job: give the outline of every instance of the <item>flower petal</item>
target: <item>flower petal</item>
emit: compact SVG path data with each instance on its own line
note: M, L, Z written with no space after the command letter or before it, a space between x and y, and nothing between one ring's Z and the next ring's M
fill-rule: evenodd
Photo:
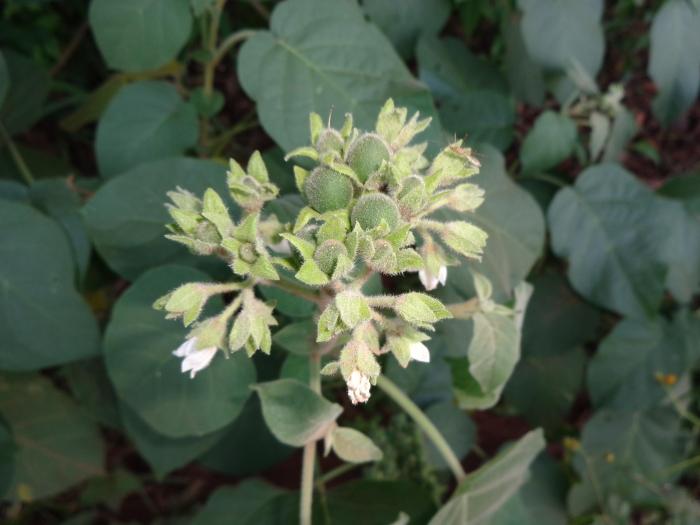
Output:
M419 342L409 344L409 346L411 359L418 361L427 363L430 362L430 353L428 348L423 344Z
M424 287L428 291L433 290L437 287L438 281L432 274L428 269L427 273L426 270L421 270L417 273L419 273L419 278Z
M186 357L196 351L196 337L188 339L182 344L176 350L172 352L174 356L181 357Z
M207 367L210 363L219 348L215 347L210 347L205 349L200 350L188 355L182 362L181 371L184 372L190 371L190 377L194 379L196 372L197 372Z
M445 285L447 277L447 267L445 266L441 266L439 270L437 280L443 285Z

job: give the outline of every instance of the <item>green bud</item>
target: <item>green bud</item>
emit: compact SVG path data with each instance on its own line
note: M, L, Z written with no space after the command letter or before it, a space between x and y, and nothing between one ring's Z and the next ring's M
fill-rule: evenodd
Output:
M400 213L398 208L392 199L385 195L380 193L373 193L361 197L353 209L351 216L351 224L354 225L357 221L364 230L369 230L378 227L383 218L392 230L398 225L400 218Z
M400 296L396 301L395 308L398 314L406 321L417 326L432 329L431 324L445 318L452 318L452 315L445 308L441 302L425 294L414 292Z
M321 213L342 209L347 207L351 202L353 195L353 187L351 182L347 177L327 166L319 166L312 171L304 182L304 195L308 203L316 210Z
M388 147L381 137L375 134L366 134L361 136L352 143L349 148L346 157L347 163L357 175L361 182L366 182L370 175L378 170L381 166L383 161L390 161L391 154Z
M326 128L321 132L315 145L317 150L322 157L330 153L335 152L339 154L341 153L344 145L344 141L340 134L335 129Z
M335 304L339 312L342 322L349 328L353 328L360 323L371 319L371 311L364 297L358 293L347 292L336 295Z
M397 196L400 207L410 212L416 212L422 208L425 203L425 183L422 178L416 175L412 175L403 180L402 188L401 189Z
M194 232L195 244L195 249L198 253L207 255L208 254L212 254L219 246L222 240L222 239L216 227L211 222L203 222L198 225Z
M313 257L319 268L325 273L331 275L334 271L339 255L348 255L348 250L342 242L334 239L330 239L323 242L317 247Z

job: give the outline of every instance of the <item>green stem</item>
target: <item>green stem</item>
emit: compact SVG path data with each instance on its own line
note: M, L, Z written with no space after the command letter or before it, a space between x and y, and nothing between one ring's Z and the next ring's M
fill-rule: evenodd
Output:
M371 296L365 297L366 302L370 307L379 308L393 308L396 303L396 297L389 295L382 295L378 296Z
M459 460L445 439L436 427L413 401L396 385L384 375L380 375L377 380L377 386L396 402L415 422L431 440L446 462L452 471L458 483L467 476Z
M673 473L687 468L700 463L700 455L694 457L657 472L649 476L652 478L663 478Z
M339 476L340 476L362 465L361 464L353 463L346 463L328 472L316 480L315 485L317 487L325 486L325 484Z
M268 286L275 286L284 290L298 297L304 298L317 303L318 305L322 300L320 294L317 290L313 290L303 286L293 281L288 279L281 274L279 280L268 280L262 281L259 283Z
M303 455L300 508L300 525L312 525L312 508L314 484L314 468L316 452L316 440L305 445ZM320 355L315 352L310 355L310 374L309 385L312 390L320 395L321 391L320 366Z
M212 60L215 67L223 59L227 52L237 44L247 39L256 34L257 30L245 29L231 34L221 43Z
M17 167L28 185L32 185L35 181L34 177L25 162L2 123L0 123L0 132Z
M216 46L219 30L220 19L225 4L227 0L218 0L211 11L211 22L208 31L208 41L206 45L207 50L211 53L212 58L205 63L204 72L204 84L203 88L205 97L208 99L212 96L213 90L214 73L217 63L215 60Z
M547 182L551 184L561 188L568 187L568 184L566 182L562 181L555 177L546 174L542 174L538 173L539 174L531 174L526 176L522 176L517 179L521 180L532 179Z

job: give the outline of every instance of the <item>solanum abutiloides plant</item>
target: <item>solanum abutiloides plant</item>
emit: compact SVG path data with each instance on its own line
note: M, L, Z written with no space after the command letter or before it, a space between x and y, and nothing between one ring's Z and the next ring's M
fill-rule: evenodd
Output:
M188 283L157 300L154 306L167 312L167 318L181 318L191 331L175 355L183 358L181 371L194 375L209 364L218 350L227 354L244 349L251 356L258 350L269 354L272 345L271 326L275 326L274 302L265 302L256 293L256 285L275 286L317 304L316 346L311 353L311 387L287 379L255 386L263 402L263 414L272 432L284 443L307 447L303 476L313 476L313 443L324 438L342 459L359 460L345 452L338 433L352 429L339 429L334 422L341 410L328 410L322 425L295 433L278 427L280 409L273 417L267 409L266 398L276 384L275 397L302 386L318 396L314 402L335 407L320 396L320 374L342 374L352 404L369 400L371 386L377 383L418 421L438 446L459 479L464 475L461 465L437 431L404 394L382 375L377 356L391 352L404 368L413 360L430 361L430 354L424 343L437 322L453 316L439 300L419 290L397 295L365 295L362 287L375 273L388 276L416 272L428 292L447 281L449 267L459 264L459 256L480 261L488 234L467 220L438 221L430 214L445 207L461 212L473 212L484 200L484 190L464 180L479 172L479 163L459 140L448 146L430 162L423 156L428 143L410 144L416 135L428 127L430 119L420 120L417 113L408 120L406 108L396 108L390 99L380 111L374 132L366 133L354 128L350 113L340 131L325 125L318 114L310 114L311 145L289 153L288 157L306 156L317 165L309 171L295 165L296 184L307 205L300 210L294 223L281 223L275 215L265 211L265 204L279 196L259 153L252 155L246 170L231 159L227 182L232 197L242 210L239 222L233 220L221 196L209 188L202 199L180 188L170 193L170 239L187 245L194 254L221 256L230 266L234 275L229 283ZM236 294L220 314L200 320L204 305L213 295ZM308 523L310 484L302 482L302 523ZM381 457L367 437L370 445L361 461ZM320 372L320 355L335 356Z

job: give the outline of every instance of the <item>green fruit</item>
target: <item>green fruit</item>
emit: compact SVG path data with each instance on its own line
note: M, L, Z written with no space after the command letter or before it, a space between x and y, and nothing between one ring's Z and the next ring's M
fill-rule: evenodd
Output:
M346 160L348 164L357 175L360 181L364 183L372 173L376 172L381 166L383 161L389 161L391 156L389 149L385 143L378 135L372 134L365 134L354 141L348 150Z
M353 187L348 177L338 172L327 166L319 166L313 170L307 178L304 184L304 196L311 207L320 213L342 209L347 207L351 202L353 195Z
M314 260L322 271L327 274L332 274L335 268L337 260L340 255L348 255L347 249L342 242L334 239L329 239L320 244L317 248L314 254Z
M344 142L340 134L336 130L327 128L322 131L315 145L316 149L322 157L331 152L341 152L344 146Z
M383 219L385 220L392 230L396 227L400 219L400 213L398 208L392 199L385 195L380 193L373 193L361 197L353 209L351 215L351 224L358 222L364 230L368 230L378 227Z

